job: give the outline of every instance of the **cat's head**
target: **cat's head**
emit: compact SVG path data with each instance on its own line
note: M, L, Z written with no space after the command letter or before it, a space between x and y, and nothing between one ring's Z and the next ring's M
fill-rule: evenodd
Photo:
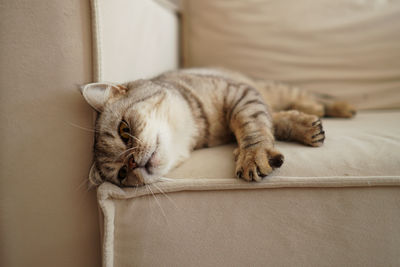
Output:
M108 181L120 186L138 186L155 182L171 168L171 162L166 153L171 150L170 131L168 123L167 113L162 100L166 97L166 92L160 89L157 84L144 80L140 80L126 85L119 85L108 83L93 83L82 87L81 92L85 99L97 112L95 131L94 154L94 162L89 175L90 182L94 185L98 185L104 181Z

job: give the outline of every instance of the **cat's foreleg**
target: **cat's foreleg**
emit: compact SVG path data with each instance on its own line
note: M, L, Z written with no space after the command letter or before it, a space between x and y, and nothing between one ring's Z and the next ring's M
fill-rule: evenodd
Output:
M231 99L228 111L228 117L229 125L235 136L239 147L234 151L236 163L236 175L248 181L259 181L265 176L272 172L274 168L278 168L282 165L284 158L282 154L274 148L274 139L272 118L266 105L263 101L258 91L251 87L239 86Z
M274 134L277 139L283 141L295 141L300 142L304 144L316 147L322 145L325 139L325 133L323 129L322 124L318 116L314 115L307 114L296 110L290 110L288 111L284 111L276 112L272 114L274 129Z

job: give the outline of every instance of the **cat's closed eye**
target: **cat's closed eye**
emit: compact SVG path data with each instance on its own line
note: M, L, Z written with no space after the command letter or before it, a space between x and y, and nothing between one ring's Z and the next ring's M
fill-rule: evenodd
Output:
M122 120L119 125L118 130L118 132L122 140L126 145L130 139L130 130L129 126L126 121Z

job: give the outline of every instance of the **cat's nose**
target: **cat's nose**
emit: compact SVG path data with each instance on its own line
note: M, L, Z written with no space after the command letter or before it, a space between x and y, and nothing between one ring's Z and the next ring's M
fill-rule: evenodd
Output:
M130 169L132 170L138 167L138 165L135 161L133 156L131 156L128 161L129 170Z

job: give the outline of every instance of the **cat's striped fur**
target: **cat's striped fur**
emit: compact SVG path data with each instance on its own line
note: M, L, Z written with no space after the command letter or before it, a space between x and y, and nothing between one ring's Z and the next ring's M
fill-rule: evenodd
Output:
M90 173L90 180L94 185L106 180L121 186L133 186L152 183L189 156L190 152L194 149L219 145L236 140L239 147L235 150L236 166L235 174L239 177L249 181L258 181L282 165L284 157L274 146L275 137L280 140L296 141L312 146L319 146L323 144L325 136L319 117L325 116L351 117L356 113L348 103L334 101L327 96L317 96L290 86L269 82L253 80L239 73L220 69L189 69L169 72L149 80L140 80L121 85L97 83L84 86L82 92L85 98L99 113L96 123L96 132L94 148L94 164Z

